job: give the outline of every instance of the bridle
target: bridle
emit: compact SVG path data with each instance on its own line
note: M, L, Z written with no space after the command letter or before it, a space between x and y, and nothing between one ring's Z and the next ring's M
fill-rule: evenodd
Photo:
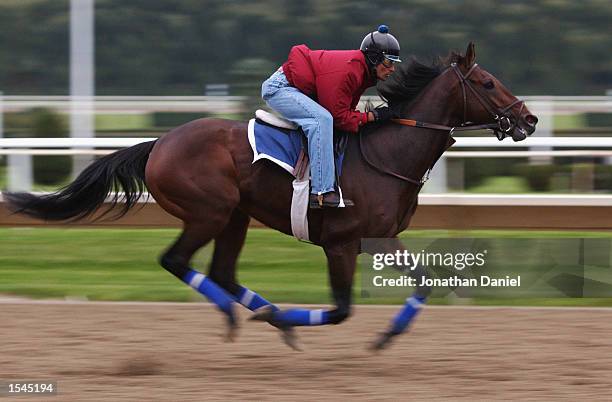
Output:
M463 123L459 126L448 126L408 119L399 118L390 120L398 124L420 128L438 130L452 136L453 132L462 131L469 131L487 129L493 130L498 139L501 141L517 127L519 119L510 112L513 107L520 103L521 105L518 115L520 117L525 105L523 100L517 99L508 105L502 108L497 106L475 86L468 78L478 66L475 62L464 76L456 63L452 63L449 68L442 73L443 74L452 69L458 78L462 88L463 108ZM467 120L467 103L468 89L474 95L480 104L493 118L496 123L482 124L471 124ZM376 170L382 173L419 186L419 190L425 182L429 179L429 175L433 166L429 168L424 177L420 180L416 180L391 171L383 167L379 167L372 163L363 151L362 140L362 136L359 136L359 144L361 149L361 153L366 163Z
M450 67L456 74L462 87L463 103L463 120L465 125L467 118L467 94L466 87L472 92L478 101L497 122L488 126L495 131L496 135L500 141L509 133L515 129L518 123L518 119L514 117L510 111L515 105L520 103L521 105L518 115L520 115L525 105L523 100L518 99L501 109L496 106L488 97L484 96L478 88L474 86L468 78L478 65L475 62L464 76L456 63L452 63ZM462 127L471 127L469 124Z
M493 130L500 141L510 134L517 127L519 119L514 116L510 111L516 104L520 104L519 117L525 105L523 100L517 99L503 108L499 108L470 81L469 77L479 64L474 63L465 75L461 71L456 63L452 63L446 71L452 70L456 75L462 88L463 108L463 121L460 126L454 127L400 118L396 119L392 119L393 122L404 125L422 128L427 128L437 130L446 131L451 134L456 131L467 131L487 129ZM467 100L468 90L472 93L480 104L494 119L496 123L474 125L467 121Z

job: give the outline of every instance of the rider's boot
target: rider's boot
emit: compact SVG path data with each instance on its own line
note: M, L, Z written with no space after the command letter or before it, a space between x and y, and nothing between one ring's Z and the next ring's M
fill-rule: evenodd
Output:
M313 209L330 208L335 208L339 206L340 202L340 197L338 193L333 191L322 194L310 194L309 203L309 208ZM350 199L343 198L344 203L346 207L354 206L354 204Z

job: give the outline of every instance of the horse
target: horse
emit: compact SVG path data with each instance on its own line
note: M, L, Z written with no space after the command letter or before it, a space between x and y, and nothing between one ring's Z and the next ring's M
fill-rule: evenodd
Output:
M354 201L354 207L308 210L310 240L325 251L334 307L329 309L280 308L236 280L237 261L245 240L251 217L280 232L291 235L292 176L267 160L252 164L254 155L247 138L247 123L211 117L195 120L174 129L157 139L120 150L94 161L70 184L56 192L39 196L28 193L4 193L11 210L37 218L55 221L70 221L88 218L113 194L108 212L120 202L120 211L109 218L118 218L131 209L146 190L164 210L183 221L182 232L173 244L160 255L159 262L162 267L206 297L225 315L228 325L227 338L233 340L237 326L235 308L238 303L255 312L254 319L268 322L279 330L286 344L297 349L295 330L296 326L339 324L351 315L353 281L358 253L362 253L360 238L384 238L388 253L405 249L396 236L409 226L425 176L442 154L453 143L452 133L460 129L491 128L501 141L507 135L519 142L535 131L537 117L496 78L475 63L475 45L470 43L465 54L451 52L447 58L427 65L414 61L397 66L395 73L379 88L379 93L399 115L399 120L367 124L358 133L348 135L341 180L343 193ZM374 349L382 349L408 328L431 292L428 286L417 286L385 331L371 344ZM194 252L214 240L214 251L207 275L193 269L190 264ZM422 266L410 272L418 284L427 273Z

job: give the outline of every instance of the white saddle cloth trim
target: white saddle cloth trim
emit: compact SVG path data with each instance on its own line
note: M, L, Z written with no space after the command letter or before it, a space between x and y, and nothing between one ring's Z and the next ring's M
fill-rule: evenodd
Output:
M298 129L298 126L290 121L283 118L275 115L264 110L258 109L255 113L256 118L264 121L274 126L287 129Z

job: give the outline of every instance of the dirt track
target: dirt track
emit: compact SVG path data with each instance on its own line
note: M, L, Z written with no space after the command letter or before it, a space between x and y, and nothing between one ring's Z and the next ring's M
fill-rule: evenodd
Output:
M60 396L43 398L48 401L223 400L401 400L489 400L500 399L545 400L557 399L612 400L612 310L427 308L419 318L412 332L402 337L388 350L375 356L364 349L376 332L384 328L398 307L357 307L355 315L346 323L331 327L301 328L299 334L304 352L294 352L281 343L276 330L262 323L244 322L236 343L223 343L220 337L224 329L221 315L205 304L166 305L84 304L21 304L1 303L0 308L0 381L46 379L58 381ZM249 315L241 311L243 320ZM19 401L32 400L20 396Z

